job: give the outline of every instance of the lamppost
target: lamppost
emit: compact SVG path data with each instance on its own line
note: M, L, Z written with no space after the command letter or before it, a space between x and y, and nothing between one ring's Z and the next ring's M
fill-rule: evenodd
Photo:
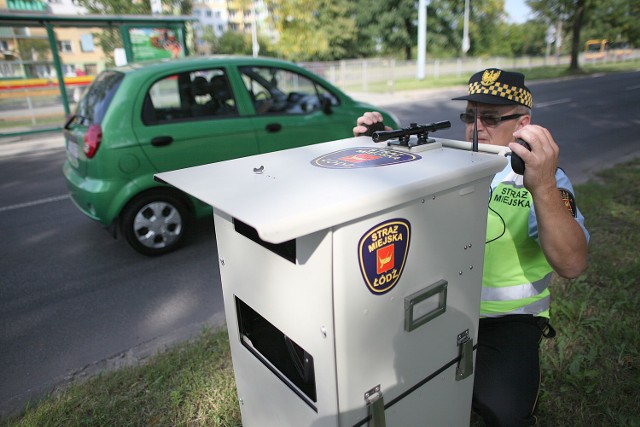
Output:
M426 48L427 17L427 7L429 4L430 0L419 0L418 13L418 41L417 64L417 78L422 81L425 77Z
M469 0L465 0L464 21L462 47L463 56L465 56L468 51L470 47L469 30Z

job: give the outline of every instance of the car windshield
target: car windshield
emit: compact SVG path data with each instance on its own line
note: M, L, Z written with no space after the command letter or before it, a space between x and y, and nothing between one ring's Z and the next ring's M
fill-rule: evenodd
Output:
M95 124L101 124L105 114L112 99L124 77L124 74L116 71L107 71L99 74L79 101L76 112L76 116L82 119L84 125Z

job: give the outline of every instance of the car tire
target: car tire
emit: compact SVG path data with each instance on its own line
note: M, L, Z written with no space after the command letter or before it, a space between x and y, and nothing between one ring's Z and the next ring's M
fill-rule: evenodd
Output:
M152 191L136 197L124 208L120 217L120 229L128 243L138 252L148 256L155 256L164 254L174 250L184 243L192 224L192 215L183 199L179 195L165 191Z

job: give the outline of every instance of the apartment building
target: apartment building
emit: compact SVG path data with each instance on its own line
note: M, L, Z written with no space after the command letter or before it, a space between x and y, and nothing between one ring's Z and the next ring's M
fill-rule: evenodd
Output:
M274 32L268 23L268 12L264 0L193 0L193 15L200 21L194 26L197 52L202 55L212 53L211 48L205 40L207 32L211 31L217 37L228 31L252 34L254 22L257 33L264 37L275 40Z
M0 77L53 78L55 73L46 30L38 26L31 27L0 27L0 49L2 53L0 68ZM94 35L102 31L98 28L72 28L54 27L58 51L62 64L64 76L71 77L89 75L95 75L105 68L105 56ZM30 0L0 0L0 11L9 13L13 12L41 14L66 15L73 15L84 14L84 10L75 5L72 0L50 0L46 1Z

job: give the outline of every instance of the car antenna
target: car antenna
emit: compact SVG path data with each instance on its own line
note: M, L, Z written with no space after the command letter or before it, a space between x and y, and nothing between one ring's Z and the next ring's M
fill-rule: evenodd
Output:
M477 127L478 113L478 107L477 103L474 103L474 125L473 132L472 147L472 151L474 152L478 152L478 131Z

